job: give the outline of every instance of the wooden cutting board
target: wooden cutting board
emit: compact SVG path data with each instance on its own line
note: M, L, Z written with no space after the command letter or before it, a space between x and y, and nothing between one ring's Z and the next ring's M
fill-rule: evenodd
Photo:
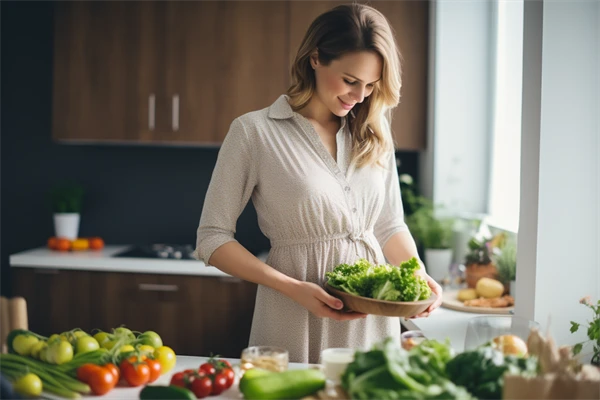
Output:
M442 297L442 307L459 311L474 313L487 314L510 314L514 310L514 306L508 307L499 308L485 307L475 307L465 306L461 300L460 302L457 298L458 290L451 290L449 291L444 291Z

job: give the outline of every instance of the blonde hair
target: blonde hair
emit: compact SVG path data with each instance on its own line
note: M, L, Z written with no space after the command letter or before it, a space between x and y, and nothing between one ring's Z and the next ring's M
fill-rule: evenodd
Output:
M319 62L326 65L348 53L360 51L372 51L380 55L383 61L382 76L380 81L375 84L372 94L361 103L356 104L348 120L352 136L352 160L358 167L380 163L382 156L388 151L393 150L393 142L391 132L391 112L398 104L400 99L401 75L400 54L391 28L386 18L377 10L370 6L355 4L338 6L318 16L309 27L300 46L291 69L292 84L287 92L292 110L298 111L308 104L316 90L316 81L313 68L310 63L310 55L317 49Z

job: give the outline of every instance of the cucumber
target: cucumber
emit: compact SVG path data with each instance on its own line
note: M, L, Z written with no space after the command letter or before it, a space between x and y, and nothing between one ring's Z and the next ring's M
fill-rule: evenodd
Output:
M240 380L238 385L240 392L242 392L243 393L247 383L249 380L275 373L268 370L259 368L253 368L246 371Z
M186 388L170 385L172 386L152 386L148 385L143 388L140 393L140 399L143 400L196 400L196 397L192 391Z
M252 400L257 399L266 400L295 399L310 395L325 387L326 378L321 371L314 369L306 369L302 370L290 370L279 373L274 373L249 379L241 390L245 398Z

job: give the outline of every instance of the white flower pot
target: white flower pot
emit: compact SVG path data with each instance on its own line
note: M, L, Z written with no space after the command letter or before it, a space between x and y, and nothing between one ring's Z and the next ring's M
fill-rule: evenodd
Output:
M78 233L80 220L80 213L55 213L54 218L55 236L57 237L66 238L70 240L74 240L78 237Z
M452 262L452 257L453 253L452 249L425 249L424 260L427 272L433 279L439 283L449 275L449 269Z

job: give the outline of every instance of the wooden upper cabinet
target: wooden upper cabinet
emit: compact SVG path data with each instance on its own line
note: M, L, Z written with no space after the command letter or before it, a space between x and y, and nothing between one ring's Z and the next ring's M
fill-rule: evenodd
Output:
M396 34L396 38L402 57L402 79L401 100L393 115L392 129L397 150L424 150L426 146L428 71L429 1L358 1L370 5L382 12L387 18ZM289 3L290 9L290 53L288 58L291 65L306 31L313 20L322 13L338 5L349 3L342 1L293 1Z
M65 141L157 143L191 145L219 145L227 133L233 119L248 112L268 107L288 88L290 66L306 30L315 17L336 5L347 3L340 1L182 1L156 2L74 1L55 3L55 34L53 108L53 138ZM394 28L403 57L403 82L400 106L396 109L392 126L397 148L403 150L420 150L425 148L427 103L428 1L374 1L373 5L384 13Z
M227 133L233 120L243 114L270 106L287 88L287 62L286 15L287 5L282 2L222 1L200 1L196 2L169 2L167 13L169 46L167 50L168 68L166 72L168 97L171 104L171 129L161 138L167 141L192 142L203 142L209 144L220 144Z
M139 72L142 61L142 38L146 39L139 7L137 2L103 2L55 2L54 82L53 91L53 137L58 140L95 141L99 139L109 141L138 140L148 121L148 107L139 108L144 97L147 104L149 85L155 78Z
M197 144L221 144L233 119L247 112L268 107L287 87L287 69L286 4L282 2L252 2L242 1L210 2L206 1L140 2L57 2L55 13L55 49L53 135L57 140Z

